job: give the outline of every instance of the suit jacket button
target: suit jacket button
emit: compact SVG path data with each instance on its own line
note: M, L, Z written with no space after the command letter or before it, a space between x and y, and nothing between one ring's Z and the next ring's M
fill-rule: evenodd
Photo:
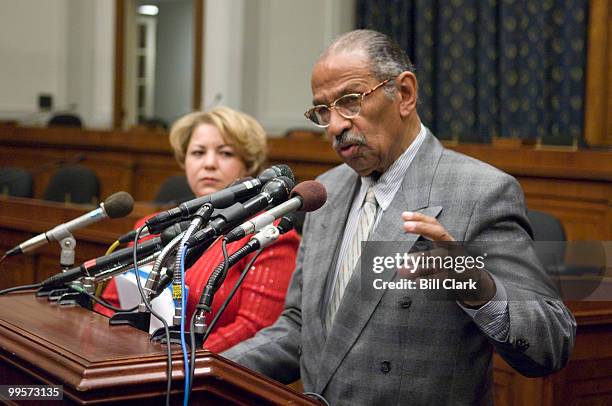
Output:
M299 345L298 344L297 351L298 356L301 356L302 354L302 347L303 346Z
M407 309L411 307L412 301L409 297L404 297L402 300L398 301L399 307L403 309Z
M390 362L385 360L381 362L381 366L380 370L385 374L389 373L391 369L391 364Z
M529 342L526 338L520 337L515 340L515 347L522 352L526 351L529 347L530 346Z

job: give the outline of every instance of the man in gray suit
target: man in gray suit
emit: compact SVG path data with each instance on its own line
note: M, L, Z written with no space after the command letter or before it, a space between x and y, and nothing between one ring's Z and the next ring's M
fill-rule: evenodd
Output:
M531 247L518 252L513 243L493 244L475 292L470 295L459 292L456 300L431 300L423 291L406 289L371 289L365 294L358 262L361 241L393 241L409 248L416 240L487 242L495 241L526 242L531 240L522 191L515 179L483 163L444 148L421 122L417 113L417 82L411 63L403 50L385 35L369 30L358 30L342 35L319 57L312 74L313 107L305 115L317 125L325 128L334 149L346 162L318 178L328 189L328 200L323 207L306 218L295 271L287 296L285 310L275 324L222 355L286 384L301 377L306 391L322 395L331 405L426 404L492 404L492 356L493 348L520 373L530 376L546 375L563 367L570 355L575 337L575 322L542 270ZM401 278L397 271L380 274L386 283Z

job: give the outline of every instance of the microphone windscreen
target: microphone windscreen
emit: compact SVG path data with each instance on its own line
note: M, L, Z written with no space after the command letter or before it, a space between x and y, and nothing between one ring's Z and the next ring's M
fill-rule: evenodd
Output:
M130 194L124 191L120 191L109 196L103 203L104 210L108 217L113 218L118 218L126 216L133 210L134 200Z
M299 211L310 212L319 209L327 201L327 193L324 185L320 182L310 180L312 181L305 181L298 184L291 192L290 197L300 196L303 200L302 206Z
M287 195L288 196L293 188L294 188L295 184L294 180L288 177L284 176L280 176L276 178L273 180L282 181L284 185L288 188Z
M279 170L280 168L280 175L288 178L295 182L295 178L293 173L291 169L288 165L282 164L277 164L279 165L275 165Z

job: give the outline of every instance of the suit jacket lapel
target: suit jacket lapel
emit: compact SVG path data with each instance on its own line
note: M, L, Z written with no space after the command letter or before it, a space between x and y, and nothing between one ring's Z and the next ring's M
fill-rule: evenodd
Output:
M315 236L312 252L316 255L318 260L316 269L304 269L304 280L303 293L305 297L302 311L306 330L312 332L311 337L316 343L317 348L323 348L325 340L325 330L321 316L325 293L326 282L329 275L333 271L337 252L340 248L340 243L343 236L343 232L355 191L359 184L357 174L347 166L338 177L327 183L328 200L325 206L312 215L317 215L316 228L312 230ZM338 213L346 213L339 217Z
M437 217L442 210L440 206L429 207L429 197L435 171L443 149L440 143L429 132L410 166L400 188L391 204L384 213L369 239L371 241L402 241L402 247L407 250L418 239L418 235L405 233L402 228L401 213L405 211L418 211L429 216ZM372 294L362 295L361 290L361 270L356 269L348 284L343 298L336 315L334 325L328 335L321 357L322 360L316 387L317 394L322 392L341 362L355 342L367 323L386 290L371 290ZM384 281L390 281L395 276L395 272L386 272L380 275ZM350 329L342 328L351 325ZM359 311L349 311L356 308Z

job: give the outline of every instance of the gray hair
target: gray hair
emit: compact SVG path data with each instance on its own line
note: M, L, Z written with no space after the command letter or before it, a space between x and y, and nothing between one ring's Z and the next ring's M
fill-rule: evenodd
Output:
M407 54L395 41L385 34L373 30L365 29L359 29L344 34L337 38L321 55L319 60L323 60L330 55L344 51L364 51L370 62L372 75L379 80L393 79L401 73L405 71L415 72L414 67ZM394 82L392 81L384 87L386 93L391 97L394 92Z

